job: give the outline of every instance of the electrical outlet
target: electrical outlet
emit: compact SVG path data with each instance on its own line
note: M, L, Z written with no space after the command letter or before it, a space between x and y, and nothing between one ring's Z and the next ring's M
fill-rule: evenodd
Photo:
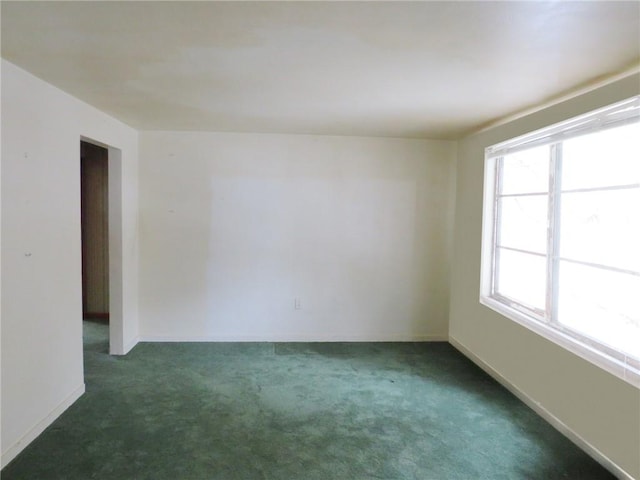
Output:
M296 298L298 297L294 298L294 309L296 310L300 310L302 308L300 298Z

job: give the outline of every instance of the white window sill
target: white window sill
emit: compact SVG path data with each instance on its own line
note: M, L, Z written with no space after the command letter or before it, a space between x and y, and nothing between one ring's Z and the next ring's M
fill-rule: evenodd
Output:
M640 388L640 371L628 362L623 362L607 355L582 342L536 320L523 313L489 297L481 296L480 303L547 339L621 379L637 388Z

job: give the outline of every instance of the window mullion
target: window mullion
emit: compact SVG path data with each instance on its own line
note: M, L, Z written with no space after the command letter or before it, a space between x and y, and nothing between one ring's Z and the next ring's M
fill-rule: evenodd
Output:
M559 277L559 255L561 228L561 195L562 147L562 143L554 143L550 149L549 201L548 208L548 220L549 224L548 228L547 249L547 277L546 316L549 323L558 324L558 299Z
M492 278L491 293L493 295L498 291L499 283L498 272L500 257L498 245L500 244L500 230L501 218L500 197L502 192L503 174L503 157L497 158L495 163L494 204L494 220L492 257L492 267L493 269L491 277Z

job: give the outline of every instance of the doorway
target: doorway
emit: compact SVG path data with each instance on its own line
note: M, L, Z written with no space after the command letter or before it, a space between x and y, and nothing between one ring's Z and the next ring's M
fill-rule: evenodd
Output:
M109 306L109 205L108 177L109 153L108 149L85 141L81 141L81 231L82 253L82 300L83 320L108 324L110 315Z

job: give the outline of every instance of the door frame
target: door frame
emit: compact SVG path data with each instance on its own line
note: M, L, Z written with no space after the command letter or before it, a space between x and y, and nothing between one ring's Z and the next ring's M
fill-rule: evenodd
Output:
M80 136L78 146L80 150L80 142L85 142L108 149L108 156L107 160L108 170L107 188L108 192L108 257L109 264L108 268L109 280L109 354L114 355L124 355L127 351L124 338L125 326L123 299L123 234L122 193L122 150L89 137ZM80 168L80 160L77 167Z

